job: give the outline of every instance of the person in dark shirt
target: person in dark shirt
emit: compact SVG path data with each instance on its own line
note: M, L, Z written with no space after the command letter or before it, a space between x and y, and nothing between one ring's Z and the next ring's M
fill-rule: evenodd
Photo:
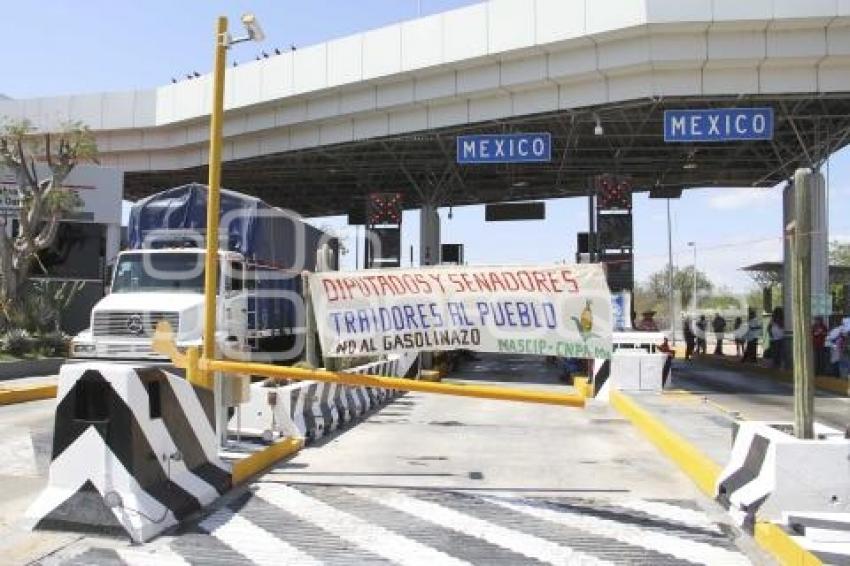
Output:
M696 324L697 330L696 334L697 344L697 353L703 355L707 354L707 337L706 333L707 329L707 321L705 315L701 315Z
M736 356L740 357L744 355L745 337L746 331L742 328L743 324L742 317L739 316L735 318L734 325L734 340L736 348Z
M723 355L722 347L723 348L724 333L726 328L726 320L718 313L716 313L712 321L712 329L715 335L716 341L716 345L714 351L714 355Z
M828 333L828 329L824 321L823 317L816 317L812 326L812 336L813 350L815 362L816 375L826 375L827 371L827 366L829 358L829 353L826 347L826 338Z
M687 316L683 321L683 334L686 346L685 357L686 360L690 360L694 353L695 337L692 326L692 320Z

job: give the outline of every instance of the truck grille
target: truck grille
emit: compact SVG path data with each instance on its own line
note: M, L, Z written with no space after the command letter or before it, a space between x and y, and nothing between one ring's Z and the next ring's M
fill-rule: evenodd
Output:
M176 333L179 322L179 314L175 312L160 311L146 312L137 312L127 311L117 312L94 312L92 330L94 336L148 337L152 335L158 322L162 320L167 321Z

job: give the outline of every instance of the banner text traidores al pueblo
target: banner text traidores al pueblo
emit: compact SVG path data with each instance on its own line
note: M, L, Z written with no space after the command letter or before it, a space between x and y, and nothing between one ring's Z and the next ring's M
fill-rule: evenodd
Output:
M323 352L331 356L351 356L410 351L465 349L478 351L541 354L569 357L611 357L611 312L610 295L602 268L597 265L562 265L541 267L446 267L314 274L310 276L310 285Z

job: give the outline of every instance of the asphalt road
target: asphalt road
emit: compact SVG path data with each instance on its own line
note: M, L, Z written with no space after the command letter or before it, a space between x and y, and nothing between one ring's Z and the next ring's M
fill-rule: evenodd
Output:
M756 373L747 371L746 366L733 370L694 361L675 360L673 368L673 388L685 389L705 397L731 412L739 412L743 418L750 420L793 420L793 387L789 384L774 381ZM850 398L818 391L815 402L815 419L823 424L844 430L850 427Z

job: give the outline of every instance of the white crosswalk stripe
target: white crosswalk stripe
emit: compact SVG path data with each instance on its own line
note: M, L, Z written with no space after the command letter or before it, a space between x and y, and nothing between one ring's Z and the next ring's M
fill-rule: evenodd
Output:
M605 519L563 509L554 510L533 505L520 504L494 497L484 497L488 501L494 503L514 512L523 513L533 517L585 531L592 534L607 537L627 543L670 555L700 564L729 566L751 564L743 554L715 546L622 523L617 521Z
M605 565L611 563L537 537L498 525L448 508L437 504L421 500L399 493L379 493L358 489L351 489L349 491L378 503L467 535L477 537L505 549L554 565Z
M318 560L276 537L267 531L226 509L221 509L200 523L200 527L256 564L272 566L289 565L309 566L322 564Z
M430 547L337 509L288 486L277 484L259 484L256 495L294 515L338 537L357 545L367 551L402 565L433 566L438 565L457 566L469 564Z
M129 566L190 566L190 563L177 554L167 546L160 546L154 550L149 551L133 548L121 548L116 551L121 559Z
M717 523L707 514L697 510L684 508L679 506L662 502L637 499L612 502L618 507L645 513L655 518L671 521L685 525L719 533L722 532Z

